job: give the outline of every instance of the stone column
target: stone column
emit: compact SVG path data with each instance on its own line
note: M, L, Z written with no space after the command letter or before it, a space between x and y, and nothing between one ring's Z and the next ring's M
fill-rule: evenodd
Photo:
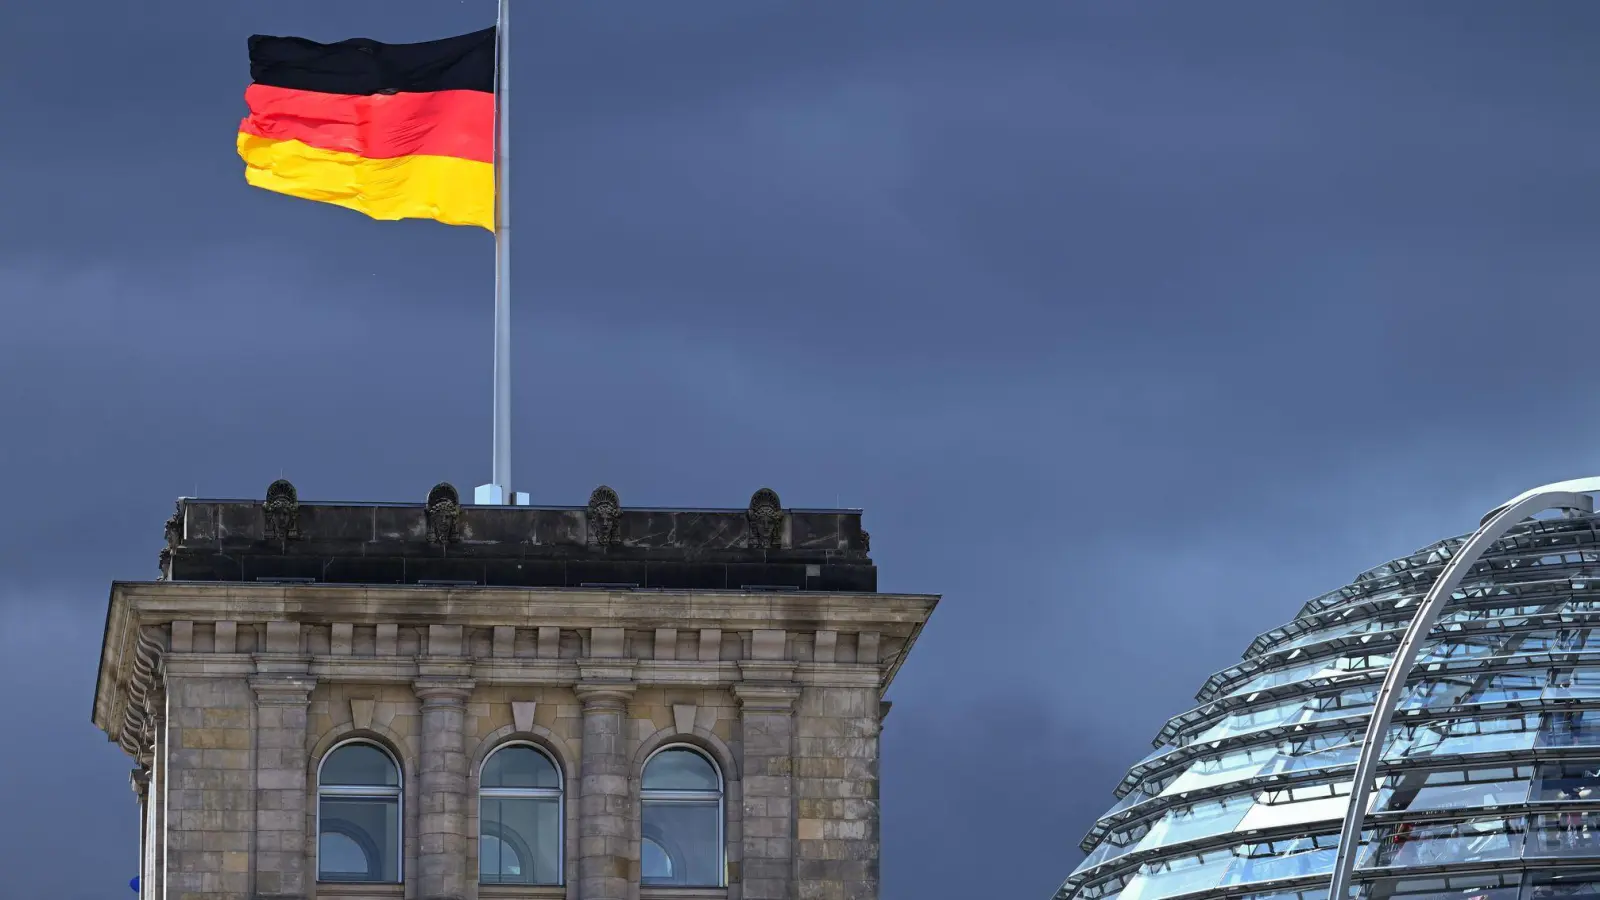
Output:
M144 853L140 875L140 898L163 898L166 818L165 814L168 774L165 702L163 697L158 699L150 716L151 748L144 802Z
M743 759L742 800L742 829L740 875L743 900L791 900L795 896L793 887L795 810L793 803L793 710L801 688L776 680L739 683L732 688L740 704ZM746 672L746 678L755 675L778 677L792 671L792 665L785 671Z
M308 705L315 678L301 674L271 674L252 676L250 683L256 698L256 809L255 900L300 900L310 895L314 876L308 831L309 757L307 747Z
M636 867L631 857L629 834L632 804L624 728L628 699L637 688L630 682L576 684L574 691L582 704L583 726L580 769L579 834L579 900L628 900L630 884L637 880Z
M414 689L421 702L421 747L419 763L418 830L418 873L406 875L407 880L417 879L419 900L465 900L471 884L468 869L468 760L465 750L465 707L475 683L466 678L423 678L415 682Z
M158 836L164 843L160 888L166 897L187 900L240 900L250 895L252 838L256 829L252 717L255 699L245 678L187 674L199 667L175 654L166 658L169 705L161 779L166 800L165 821Z
M875 900L879 895L878 735L881 727L879 690L874 672L859 686L813 686L806 689L798 704L796 724L797 890L800 897L848 896L862 900Z

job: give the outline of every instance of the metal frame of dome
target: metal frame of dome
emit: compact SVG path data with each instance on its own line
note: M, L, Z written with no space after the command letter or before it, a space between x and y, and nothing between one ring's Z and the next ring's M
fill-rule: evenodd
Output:
M1153 753L1133 766L1116 793L1123 798L1097 821L1082 844L1091 855L1056 892L1058 900L1110 898L1128 888L1127 900L1242 896L1324 898L1335 866L1360 869L1362 896L1380 896L1386 879L1423 874L1450 880L1490 871L1589 873L1588 885L1600 885L1600 840L1580 858L1551 859L1552 824L1582 817L1586 836L1600 835L1600 803L1555 803L1539 791L1553 764L1575 760L1600 768L1600 683L1600 521L1587 494L1600 492L1600 477L1560 483L1528 492L1492 510L1474 535L1443 540L1361 574L1352 584L1309 601L1291 623L1258 635L1239 664L1215 674L1196 696L1201 705L1168 721ZM1369 807L1375 777L1391 785L1428 773L1470 781L1493 767L1521 771L1524 800L1503 809L1471 804L1455 809ZM1422 862L1390 853L1412 828L1443 833L1496 833L1510 849L1497 858L1451 857L1448 840ZM1324 796L1313 815L1280 816L1271 797ZM1339 672L1336 661L1350 654L1392 655L1394 664ZM1329 717L1305 711L1353 688L1363 700ZM1269 709L1293 697L1309 706L1280 720ZM1568 510L1566 518L1528 518L1551 508ZM1216 727L1236 718L1242 730ZM1328 636L1289 643L1321 630ZM1382 629L1360 624L1387 619ZM1581 631L1576 644L1562 635Z

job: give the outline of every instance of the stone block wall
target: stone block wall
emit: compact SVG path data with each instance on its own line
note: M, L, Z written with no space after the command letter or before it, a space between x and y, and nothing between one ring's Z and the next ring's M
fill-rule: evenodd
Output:
M878 732L885 667L910 641L893 619L855 630L732 627L734 613L772 615L770 598L701 597L682 627L643 627L528 624L525 607L494 608L493 603L520 599L511 591L474 596L470 607L478 622L517 619L518 625L401 624L360 618L381 607L373 587L356 606L329 607L329 621L248 618L251 611L196 593L211 609L197 607L182 619L141 623L144 639L164 645L154 679L139 686L143 696L165 696L159 707L143 710L135 786L147 792L145 896L173 900L487 900L515 897L542 900L871 900L879 895ZM353 738L375 742L392 752L402 771L402 885L318 884L317 880L317 772L328 751ZM510 740L536 743L554 757L564 776L563 887L478 885L479 771L487 755ZM650 754L675 743L695 746L715 762L723 776L725 887L689 890L641 886L641 780ZM683 601L653 599L617 605L606 608L656 625ZM417 617L416 591L397 598ZM442 602L434 621L463 606Z
M167 681L166 762L165 884L168 900L251 900L251 857L255 832L254 697L245 678L207 678L185 677Z
M879 895L879 800L878 758L880 725L878 693L872 689L827 687L804 691L799 701L795 763L798 812L797 831L797 899L802 900L869 900Z

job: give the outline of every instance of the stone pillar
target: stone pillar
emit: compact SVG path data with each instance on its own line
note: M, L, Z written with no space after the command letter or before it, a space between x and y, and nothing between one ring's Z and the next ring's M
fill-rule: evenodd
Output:
M158 834L164 845L160 888L166 897L187 900L245 900L250 896L251 842L256 827L252 721L254 701L245 677L192 676L175 672L174 657L168 657L167 683L169 705L164 752L166 767L160 774L166 799L165 821Z
M628 900L630 885L637 881L637 866L631 856L630 835L632 804L624 728L628 699L636 689L632 683L607 682L575 685L574 691L582 704L583 726L580 769L579 832L579 900Z
M741 858L739 868L743 900L794 900L793 880L795 824L793 798L793 709L801 689L796 685L774 680L739 683L732 688L740 704L743 765ZM747 678L755 674L773 679L792 672L792 665L785 671L745 672Z
M415 682L414 689L421 702L418 814L418 873L406 875L407 881L416 880L419 900L464 900L474 879L468 880L468 798L469 764L465 749L465 706L475 683L466 678L423 678Z
M797 888L800 897L844 897L874 900L879 896L879 828L878 761L881 706L877 687L832 686L806 688L798 706L796 726Z
M308 831L309 757L307 749L307 715L310 695L316 679L305 675L257 675L249 681L256 697L256 832L255 879L256 900L300 900L310 895L314 877Z

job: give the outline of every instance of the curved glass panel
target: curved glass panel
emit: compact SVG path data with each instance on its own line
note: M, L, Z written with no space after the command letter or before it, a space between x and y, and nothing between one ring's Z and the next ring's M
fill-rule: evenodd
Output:
M1238 825L1238 831L1262 831L1279 829L1289 826L1323 822L1342 818L1349 805L1350 781L1337 783L1305 785L1287 789L1260 792L1256 797L1256 801Z
M1372 812L1431 811L1499 806L1523 803L1527 799L1533 770L1531 766L1479 769L1419 771L1409 771L1388 776L1384 779L1371 808Z
M1161 792L1161 797L1184 793L1213 785L1248 779L1261 772L1277 755L1277 746L1271 745L1245 748L1218 756L1199 759L1192 763L1189 767Z
M684 748L671 748L654 754L645 769L642 785L645 790L690 790L715 791L720 789L720 780L715 769L707 758L698 752Z
M365 743L350 743L337 748L327 757L321 769L320 780L323 786L399 786L398 769L387 753L373 745Z
M1600 801L1600 760L1570 760L1547 763L1540 766L1531 797L1532 802L1551 802L1572 803Z
M1600 813L1582 810L1533 816L1526 853L1530 857L1571 857L1600 858Z
M1457 863L1497 861L1516 858L1522 853L1525 823L1521 817L1491 818L1486 817L1453 822L1405 822L1381 829L1374 848L1360 864L1364 867L1436 866Z
M1359 897L1363 900L1517 900L1522 876L1515 874L1476 874L1378 879L1359 885Z
M1564 900L1568 898L1600 898L1600 869L1557 869L1530 872L1529 883L1523 893L1522 900Z
M1142 866L1134 877L1123 887L1120 896L1123 900L1155 900L1212 888L1218 885L1234 857L1231 849L1222 849L1206 854L1179 857Z
M1449 598L1401 692L1400 710L1386 738L1356 874L1362 900L1538 900L1600 896L1600 514L1550 514L1520 524L1488 551ZM1401 632L1462 540L1454 537L1385 563L1303 604L1293 622L1257 634L1242 660L1218 670L1200 687L1200 704L1157 728L1164 744L1129 771L1127 795L1099 822L1083 845L1088 857L1067 879L1056 900L1177 900L1323 900L1340 820L1348 809L1349 780L1377 690Z
M559 789L561 780L554 764L545 754L528 745L512 745L496 750L489 758L482 770L481 784L482 788L536 788Z
M1166 845L1184 842L1211 835L1227 833L1237 826L1254 802L1252 796L1245 795L1220 799L1171 809L1152 825L1147 835L1139 843L1136 849L1143 851Z
M1226 886L1326 874L1332 870L1339 841L1338 836L1330 834L1288 838L1237 848L1237 861L1228 871L1222 883Z

